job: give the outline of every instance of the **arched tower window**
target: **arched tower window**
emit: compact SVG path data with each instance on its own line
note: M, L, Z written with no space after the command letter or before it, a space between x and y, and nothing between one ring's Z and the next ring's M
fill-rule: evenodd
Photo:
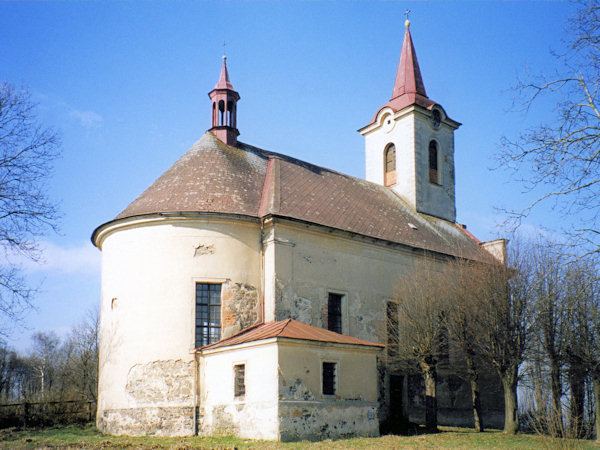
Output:
M438 147L437 142L432 140L429 144L429 179L430 183L436 184L440 184L439 178L438 161Z
M396 152L394 144L390 144L385 148L384 155L384 186L390 186L396 183Z
M227 121L226 125L230 127L233 127L233 103L232 101L228 101L227 104Z
M213 102L212 105L212 125L213 127L217 125L217 117L216 102Z
M223 100L220 100L219 103L219 121L218 125L221 126L225 125L224 120L225 122L225 116L224 118L225 112L225 105Z

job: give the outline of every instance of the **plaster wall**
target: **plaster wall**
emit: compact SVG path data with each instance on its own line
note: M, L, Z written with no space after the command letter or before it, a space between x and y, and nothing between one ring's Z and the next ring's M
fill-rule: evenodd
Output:
M358 436L375 436L379 434L379 422L377 416L378 398L376 359L379 348L348 346L302 341L286 341L279 344L279 392L280 404L279 409L281 441L308 439L312 440ZM337 364L335 396L322 395L322 362L333 362Z
M344 334L376 342L384 342L386 332L384 319L387 301L392 301L404 274L413 267L415 259L421 257L410 250L404 250L356 238L345 237L341 232L337 234L306 227L294 226L281 222L275 224L275 258L277 262L277 269L274 275L276 286L275 304L271 307L275 312L274 321L290 318L318 327L327 328L327 301L329 292L344 294L342 309L342 330Z
M143 434L192 434L194 397L195 282L222 283L222 305L223 335L230 334L260 321L260 294L261 282L259 244L259 224L243 221L166 219L135 223L135 228L124 224L100 237L102 253L102 288L100 340L98 423L101 429L112 433ZM149 424L137 430L139 414L150 415ZM177 423L179 415L187 417L185 424ZM151 408L162 408L158 413L150 414Z
M277 343L272 343L231 347L226 350L205 353L200 360L200 422L199 433L205 435L235 435L242 438L278 440L279 436L277 372L278 364ZM236 364L245 364L245 396L237 399L234 395L234 368Z

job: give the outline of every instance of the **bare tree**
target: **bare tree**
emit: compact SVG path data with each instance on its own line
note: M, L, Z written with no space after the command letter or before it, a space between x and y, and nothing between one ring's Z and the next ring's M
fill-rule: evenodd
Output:
M584 435L584 415L585 383L587 376L591 376L595 409L595 420L596 440L600 441L600 284L598 271L592 263L579 262L570 268L567 281L571 294L566 303L569 313L569 334L567 344L567 358L569 385L571 390L570 395L569 427L572 436L577 437Z
M600 229L598 222L600 211L600 122L600 106L598 96L600 81L600 0L580 0L578 13L569 20L567 30L570 36L566 52L555 54L558 64L557 73L552 76L541 75L526 81L519 80L516 89L518 93L517 101L527 110L543 98L554 102L556 115L551 123L541 123L523 132L516 140L504 139L499 158L500 163L514 169L527 189L542 193L533 202L520 211L512 211L512 217L518 221L529 214L536 205L544 201L553 199L562 211L572 217L576 214L580 222L575 233L587 246L583 252L598 252L600 240Z
M562 433L563 428L561 399L563 394L562 371L566 356L565 351L568 321L566 304L566 298L569 293L565 282L566 270L565 272L566 262L563 254L552 243L538 241L531 249L532 267L534 274L533 299L535 311L535 328L539 331L540 347L543 353L532 356L540 359L549 369L551 400L551 413L550 422L556 429L556 433Z
M396 319L399 333L395 334L398 341L397 350L388 354L391 360L390 365L398 365L402 367L409 367L416 362L423 378L425 387L425 424L427 429L432 431L437 430L437 401L436 392L438 361L447 351L445 318L448 292L443 281L444 275L441 270L440 262L433 259L417 262L412 271L404 277L397 291L398 313Z
M504 432L514 434L519 430L517 391L519 375L519 368L525 358L525 353L532 330L532 288L535 281L528 254L517 245L512 244L509 254L509 269L503 266L488 265L483 267L479 281L484 298L478 305L478 311L473 316L477 322L476 328L479 335L476 340L479 350L491 363L500 377L504 392L505 420Z
M73 328L64 346L63 351L66 355L66 362L62 377L70 385L75 396L80 399L85 399L96 402L97 396L98 368L98 348L99 314L98 310L90 310L84 320L77 326Z
M487 272L487 266L465 261L456 261L445 268L444 284L450 293L452 308L448 308L447 324L451 341L454 347L460 350L465 363L469 383L471 391L471 402L473 411L474 427L477 432L484 432L484 425L480 395L479 381L480 375L478 342L479 334L477 327L478 320L475 316L482 310L480 304L486 301L488 294L486 290L487 285L481 282L482 274Z
M25 308L30 305L34 290L27 285L18 268L10 263L12 255L20 254L36 260L40 256L35 243L36 239L45 232L55 228L57 217L55 206L47 196L46 182L50 174L52 161L57 156L58 136L54 131L38 126L34 111L34 106L27 91L16 89L6 82L0 82L0 252L4 261L0 266L0 314L11 320L18 319Z

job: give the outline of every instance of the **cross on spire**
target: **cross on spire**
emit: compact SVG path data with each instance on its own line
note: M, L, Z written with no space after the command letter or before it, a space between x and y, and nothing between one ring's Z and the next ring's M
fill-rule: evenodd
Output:
M410 24L409 17L409 15L411 11L408 9L406 9L404 14L405 14L406 19L405 23L405 27L408 28Z

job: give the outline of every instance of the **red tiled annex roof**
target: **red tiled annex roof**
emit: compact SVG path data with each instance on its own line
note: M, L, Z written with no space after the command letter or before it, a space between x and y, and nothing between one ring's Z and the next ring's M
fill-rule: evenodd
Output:
M282 320L282 321L262 323L248 328L230 337L208 345L197 350L208 350L267 339L274 337L333 343L377 347L384 348L384 345L333 332L328 330L316 327L291 319Z
M479 244L453 223L417 212L406 203L392 190L381 185L238 142L238 147L228 146L215 137L208 131L197 143L122 212L114 220L140 216L173 213L211 213L246 216L251 218L280 217L333 228L368 237L404 245L414 248L475 260L489 260L490 256ZM92 238L94 241L102 225L96 229Z

